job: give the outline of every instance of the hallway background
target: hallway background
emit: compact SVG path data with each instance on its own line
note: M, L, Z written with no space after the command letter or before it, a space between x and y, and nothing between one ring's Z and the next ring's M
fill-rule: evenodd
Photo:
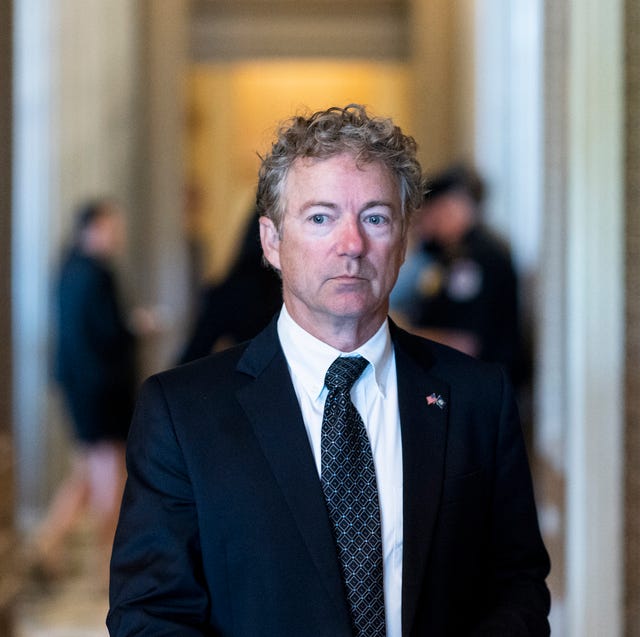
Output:
M536 349L531 447L541 519L553 562L554 634L574 637L640 635L640 461L638 372L640 368L639 215L640 95L640 0L597 1L507 0L296 0L21 0L0 7L0 140L5 151L0 157L0 327L1 381L0 388L0 478L14 498L3 498L0 518L8 553L39 518L69 458L66 417L50 373L52 273L78 201L104 191L119 197L130 211L131 243L122 264L127 298L157 311L163 330L143 343L142 376L169 365L184 338L198 284L223 276L254 195L256 159L276 122L299 108L360 101L396 119L417 138L424 167L430 172L458 159L470 159L489 180L488 221L512 243Z

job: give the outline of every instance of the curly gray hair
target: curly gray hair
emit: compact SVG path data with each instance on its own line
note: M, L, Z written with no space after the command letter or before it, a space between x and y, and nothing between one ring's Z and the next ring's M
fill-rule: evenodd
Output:
M325 159L350 151L360 163L382 162L398 180L402 205L403 227L406 231L410 215L422 204L423 192L423 179L421 167L416 157L417 144L413 138L404 134L390 119L370 116L363 105L351 104L343 108L334 107L305 116L294 116L280 127L270 153L262 157L257 192L257 206L259 213L271 219L280 233L284 210L283 191L288 172L296 160L303 157Z

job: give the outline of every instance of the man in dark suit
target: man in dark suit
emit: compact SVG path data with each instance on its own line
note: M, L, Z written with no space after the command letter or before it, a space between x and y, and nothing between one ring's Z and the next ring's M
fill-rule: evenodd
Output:
M294 118L282 130L260 169L258 197L264 258L281 274L284 306L272 323L252 341L149 379L141 392L128 443L128 480L113 554L109 626L112 637L155 635L254 637L432 637L449 635L536 636L549 634L548 558L539 533L529 471L511 387L502 369L402 331L387 319L389 295L404 257L408 219L422 199L422 180L414 142L388 120L370 117L362 107L352 105Z

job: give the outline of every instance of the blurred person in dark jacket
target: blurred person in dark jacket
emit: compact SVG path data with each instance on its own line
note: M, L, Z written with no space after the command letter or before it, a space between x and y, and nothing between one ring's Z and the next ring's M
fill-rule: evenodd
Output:
M402 273L395 294L395 309L401 316L401 321L414 332L451 346L483 360L501 363L515 382L519 382L524 374L517 278L508 245L482 222L482 214L485 186L478 174L468 166L459 163L427 179L423 204L416 217L414 229L417 236L415 251L402 268L411 282L403 280Z
M202 292L195 322L177 362L185 363L246 340L253 337L267 325L282 303L281 285L278 275L263 263L262 249L260 241L258 212L254 211L251 215L242 238L238 254L227 276L220 282L206 286Z
M128 324L118 296L112 261L124 248L126 237L123 209L114 201L100 198L83 206L78 212L72 245L63 258L57 288L57 311L56 376L71 418L74 450L69 473L54 496L48 512L35 537L36 573L49 578L61 575L64 569L63 544L86 508L94 513L101 550L102 565L106 570L125 478L124 449L133 408L135 388L135 337Z

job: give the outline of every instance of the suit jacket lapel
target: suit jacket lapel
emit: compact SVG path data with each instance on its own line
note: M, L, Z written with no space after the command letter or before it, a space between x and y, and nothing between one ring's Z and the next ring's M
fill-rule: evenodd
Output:
M416 359L416 343L403 345L407 335L393 327L398 383L398 393L402 438L404 483L403 496L403 516L404 520L403 559L402 620L404 637L410 634L422 585L441 496L443 479L449 397L449 385L428 372L429 361ZM440 404L435 400L440 397Z
M279 344L275 321L250 344L238 365L238 370L254 376L254 380L238 391L238 399L251 422L264 454L270 464L277 482L288 504L322 580L339 613L349 626L349 617L330 523L316 467L299 406L291 380L286 361Z

